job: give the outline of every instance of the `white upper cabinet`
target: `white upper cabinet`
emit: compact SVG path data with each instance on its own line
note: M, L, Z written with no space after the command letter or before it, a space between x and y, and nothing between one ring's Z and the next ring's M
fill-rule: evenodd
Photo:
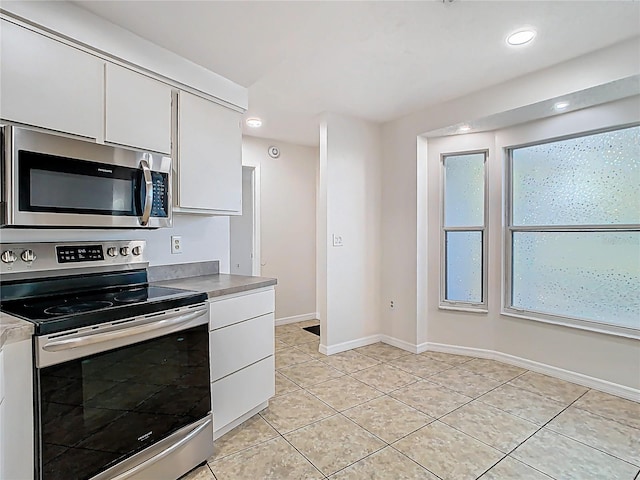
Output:
M0 117L4 120L42 127L72 134L99 139L102 135L102 89L103 61L89 54L2 19L1 25L0 80Z
M241 156L242 136L240 119L241 114L233 110L182 91L178 95L177 194L176 207L187 210L198 210L215 214L237 214L241 213L242 193L242 165Z
M160 82L115 64L107 63L105 67L105 141L113 143L171 155L171 87Z

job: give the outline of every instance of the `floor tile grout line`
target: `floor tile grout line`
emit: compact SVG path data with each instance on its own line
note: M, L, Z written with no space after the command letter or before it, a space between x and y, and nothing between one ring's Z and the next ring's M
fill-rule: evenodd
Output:
M366 456L355 461L335 472L331 473L331 475L335 475L337 472L349 467L354 464L367 457L389 446L389 444L385 441L376 436L372 433L365 430L368 433L375 436L378 439L383 442L383 446L371 453ZM310 459L296 448L284 435L285 434L280 434L284 439L286 441L308 461L323 475L328 479L329 475L325 475L323 471L318 468ZM330 417L326 417L325 420L334 416L340 415L347 420L353 423L357 426L363 428L355 422L339 412L337 414ZM288 432L287 435L288 435L294 432ZM301 428L297 430L307 427L301 427Z
M618 420L613 418L607 417L601 414L592 411L586 408L578 406L574 406L574 408L584 411L585 411L593 415L597 416L606 420L615 422L626 427L634 429L639 431L640 433L640 428L629 425ZM591 390L598 391L594 389L593 389L589 389ZM585 394L588 393L587 391Z
M584 396L590 389L579 396L563 409L546 422L541 425L538 429L526 438L510 451L506 455L511 457L513 453L521 446L542 430L547 425L556 418L569 408L574 403ZM552 478L550 474L544 472L524 461L515 457L512 457L533 469L539 471Z
M335 475L340 472L371 456L390 446L389 444L385 442L383 446L361 458L338 470L334 472L329 476L326 477L328 478L331 476Z
M326 479L327 477L318 467L292 444L280 431L265 418L264 418L259 411L260 416L277 432L280 438L281 438L288 444L293 448L306 460ZM288 434L296 430L291 431L286 433ZM324 417L329 419L330 417ZM305 428L301 427L298 429ZM317 423L316 421L312 423ZM277 436L273 438L278 438ZM320 421L322 420L317 420ZM304 425L307 426L309 425ZM265 443L267 442L262 442Z
M356 463L372 455L389 446L421 467L426 469L428 472L428 469L395 448L395 447L368 430L365 426L360 425L355 421L351 419L344 414L347 410L354 408L374 400L386 397L400 402L408 407L425 415L430 419L432 419L427 425L437 421L463 407L477 400L484 405L487 405L497 409L515 417L530 422L536 426L535 432L533 433L506 454L495 464L491 467L488 471L496 465L504 460L507 456L511 457L514 461L518 461L537 471L540 471L520 460L510 456L513 452L532 437L538 433L557 417L573 406L581 398L588 393L591 389L587 388L587 390L569 404L563 407L559 412L546 422L539 425L537 423L525 418L519 416L495 406L483 402L481 398L494 390L508 384L514 388L517 388L542 397L543 398L550 398L545 395L542 395L539 390L532 392L509 383L520 377L529 372L529 369L509 379L503 380L498 379L464 368L464 364L480 358L478 357L471 357L465 362L454 365L449 364L449 368L430 374L426 377L422 377L408 370L406 370L392 363L394 361L413 354L409 352L393 359L382 359L370 356L356 351L360 355L380 363L362 369L349 372L345 372L324 361L324 359L319 359L309 355L310 361L288 365L281 368L286 368L291 366L309 362L312 360L318 360L327 366L340 372L342 375L338 377L330 378L314 385L301 386L285 374L276 369L278 373L308 394L329 407L336 413L324 418L286 433L287 435L305 427L334 416L338 414L355 424L367 432L380 440L384 445L379 449L341 469L336 472L332 473L332 475L347 468ZM399 399L392 396L392 394L417 383L421 381L425 381L436 385L439 387L453 392L458 394L462 393L450 389L445 386L437 384L428 378L438 375L438 374L452 369L454 368L458 368L464 371L485 377L486 379L502 383L476 397L472 397L469 401L459 406L450 412L448 412L438 417L434 417L406 403ZM327 382L344 377L344 376L348 376L353 379L362 383L380 393L380 396L364 401L363 402L349 407L345 409L339 410L332 407L318 397L309 390L310 389ZM381 365L389 365L389 366L400 370L417 378L416 380L408 383L395 389L388 391L382 391L371 385L367 384L358 378L352 375L366 369ZM615 458L619 458L618 457L593 446L576 439L572 437L553 430L550 431L580 443L590 448L593 448L605 454ZM619 424L632 428L635 428L621 422L590 411L584 408L576 407L588 412L606 420L613 421ZM307 457L294 447L295 450L297 451L315 467L324 478L328 478L328 476L318 469ZM278 436L284 438L289 444L293 446L284 436L285 434L281 433L274 427L277 435L269 440L272 440ZM394 441L395 443L423 428L424 426L413 431ZM475 439L476 438L458 429L447 424L450 427L461 432L462 433ZM632 463L622 459L618 459L630 465L637 466ZM635 480L640 480L640 470L636 475ZM295 348L302 344L290 345L288 347ZM261 442L259 443L252 446L255 446L266 442ZM299 349L298 350L305 354L307 353ZM482 443L486 443L480 440L476 439ZM494 449L491 445L485 444ZM266 422L272 426L268 421ZM546 473L540 472L546 475ZM300 390L295 390L296 392ZM487 472L485 471L483 475ZM287 392L291 393L295 392Z
M288 439L283 436L285 435L280 434L284 441L292 447L300 455L316 469L325 479L329 477L306 456L291 443Z
M407 454L403 452L393 445L398 442L396 441L397 442L393 442L394 444L389 445L389 447L410 460L436 477L441 480L443 480L443 477L441 477L430 470L426 467L407 455Z

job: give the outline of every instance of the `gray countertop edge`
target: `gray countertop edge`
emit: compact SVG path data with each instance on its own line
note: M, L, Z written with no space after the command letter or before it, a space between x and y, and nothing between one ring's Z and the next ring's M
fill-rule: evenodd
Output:
M154 282L153 285L163 286L197 291L202 292L207 294L209 299L221 296L253 290L276 285L277 279L265 277L260 277L226 274L216 274L212 275L207 275Z
M253 290L276 285L278 280L272 278L224 274L207 275L154 282L153 285L157 285L196 291L206 293L210 299L221 296ZM0 349L6 344L29 339L34 335L34 325L29 322L7 314L0 312Z
M34 325L29 322L12 316L5 313L0 312L0 350L7 344L29 339L33 336L34 330Z

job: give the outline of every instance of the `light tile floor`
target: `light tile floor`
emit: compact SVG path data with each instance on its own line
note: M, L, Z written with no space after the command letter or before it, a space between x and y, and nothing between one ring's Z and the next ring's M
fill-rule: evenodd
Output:
M496 361L432 352L417 355L380 343L327 357L318 352L319 338L300 328L318 323L311 321L276 327L276 394L267 408L215 442L215 452L206 465L193 470L180 480L309 480L313 479L354 480L386 479L391 480L550 480L640 480L640 404Z

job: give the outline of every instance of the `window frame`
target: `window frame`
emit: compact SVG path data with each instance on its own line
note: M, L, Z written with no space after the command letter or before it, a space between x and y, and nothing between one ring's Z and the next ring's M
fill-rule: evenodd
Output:
M488 171L489 149L477 149L473 150L441 153L440 158L440 282L439 309L461 311L477 313L488 313L488 263L489 243L488 239L489 225L489 175ZM483 203L483 225L470 227L445 227L445 220L446 176L445 159L450 157L482 154L484 158L483 163L483 184L484 188ZM482 302L455 301L446 299L447 266L446 237L447 232L481 232L482 250L481 269L482 267L481 292Z
M610 323L581 318L517 308L513 306L513 240L515 232L571 232L578 233L601 232L640 232L640 225L632 224L597 225L588 224L578 225L557 225L513 226L513 150L523 148L590 136L640 126L640 122L636 122L604 128L591 130L535 141L503 147L504 158L503 233L503 284L501 314L507 316L573 328L629 338L640 339L640 330Z

